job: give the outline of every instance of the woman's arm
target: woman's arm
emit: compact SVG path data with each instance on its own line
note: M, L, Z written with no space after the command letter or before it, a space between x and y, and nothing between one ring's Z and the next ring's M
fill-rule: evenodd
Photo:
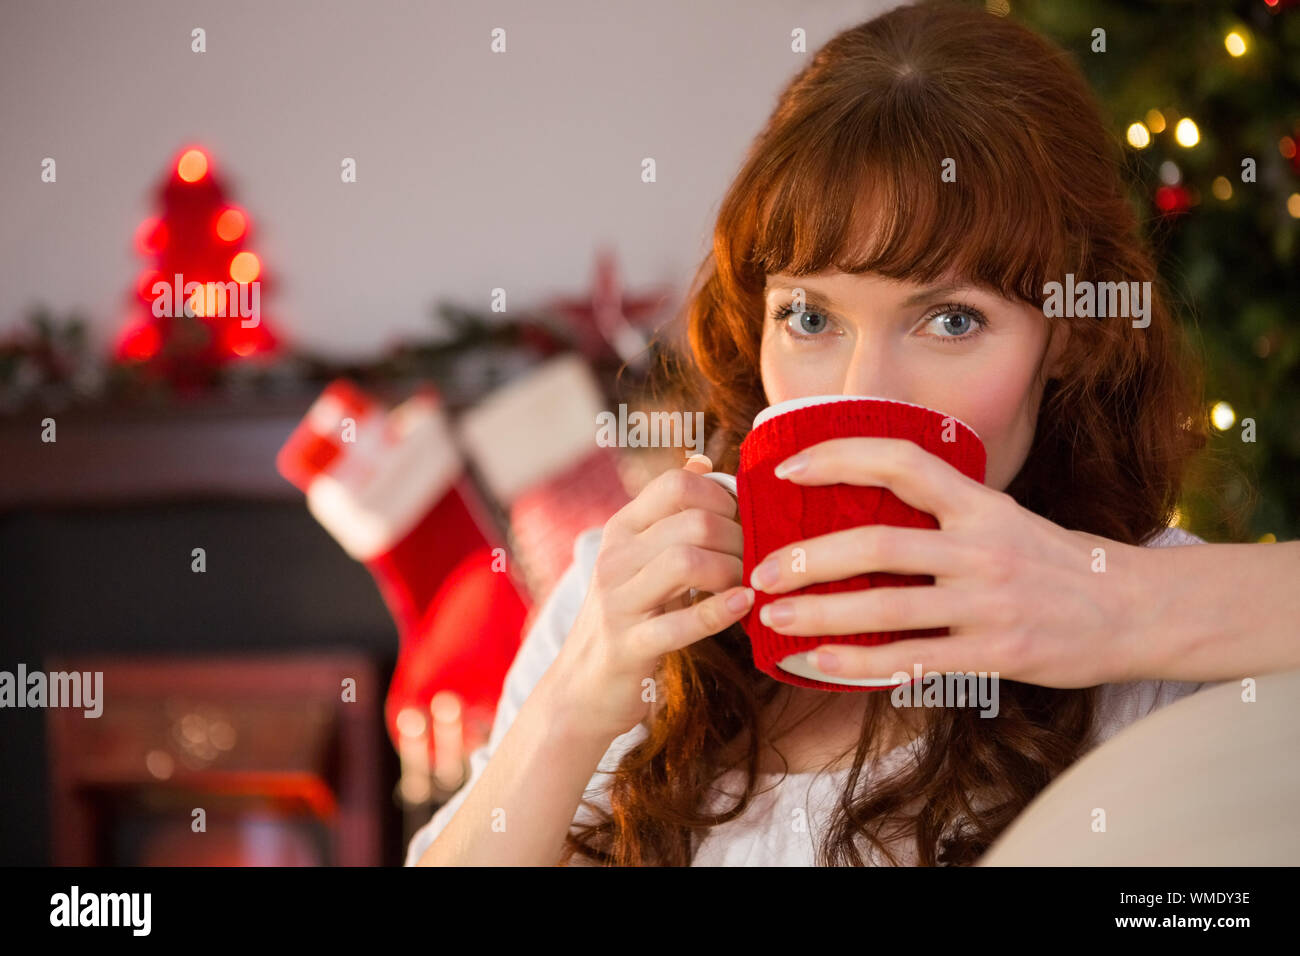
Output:
M1133 621L1130 666L1133 680L1156 678L1191 681L1215 681L1300 667L1300 541L1268 544L1201 544L1167 548L1143 548L1135 561L1144 585L1132 603Z
M545 674L532 694L526 700L482 774L454 816L417 862L421 866L458 865L555 865L560 857L565 837L576 814L582 795L612 741L585 731L576 721L562 717L562 711L549 705L552 690Z
M586 788L615 740L644 724L652 711L654 676L663 655L709 637L743 617L752 605L752 591L736 586L741 578L743 541L734 499L718 485L702 476L713 468L706 456L695 456L679 470L670 469L650 482L603 526L582 605L556 656L525 701L475 785L418 863L497 864L556 864ZM706 600L680 608L676 606L692 587L712 593Z

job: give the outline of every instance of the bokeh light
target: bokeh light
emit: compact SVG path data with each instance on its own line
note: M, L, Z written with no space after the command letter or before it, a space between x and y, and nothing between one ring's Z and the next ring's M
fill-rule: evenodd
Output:
M255 254L246 251L235 254L230 265L230 275L233 280L243 285L255 281L260 273L260 261Z
M246 230L246 219L243 213L237 209L227 208L219 216L215 225L216 234L221 239L228 242L236 241L243 236Z
M200 149L190 149L183 154L178 162L177 169L177 174L183 181L191 183L198 182L206 175L208 168L208 160L206 154Z

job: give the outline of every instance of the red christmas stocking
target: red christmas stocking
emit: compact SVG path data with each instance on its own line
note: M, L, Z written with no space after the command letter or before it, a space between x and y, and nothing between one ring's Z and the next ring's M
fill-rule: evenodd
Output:
M509 574L504 572L500 554L481 548L465 557L448 575L434 597L417 631L418 637L399 658L386 701L386 721L400 754L411 747L410 738L426 738L440 786L455 790L469 753L488 740L505 676L518 650L529 609ZM419 711L418 719L412 714L402 715L404 708ZM420 759L406 754L414 768Z
M350 555L368 567L396 623L400 641L399 657L385 708L389 734L398 745L397 714L411 706L427 718L430 699L440 689L459 694L473 730L486 708L490 722L505 674L517 648L528 603L506 569L501 543L492 518L469 478L435 390L427 387L390 412L345 379L329 385L279 452L276 463L282 475L306 493L308 509ZM478 744L467 738L462 745L470 749Z
M573 558L573 541L582 530L602 525L630 499L620 476L618 448L596 444L598 415L609 407L599 384L583 358L571 353L548 361L522 378L499 389L462 417L459 426L460 440L494 498L509 515L511 554L520 563L522 576L535 602L540 605Z

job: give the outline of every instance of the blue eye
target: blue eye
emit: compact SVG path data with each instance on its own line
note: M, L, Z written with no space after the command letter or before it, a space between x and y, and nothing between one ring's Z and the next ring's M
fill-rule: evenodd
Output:
M961 335L968 331L973 325L973 320L968 316L961 313L952 312L945 313L937 317L944 331L956 335ZM957 320L957 327L953 326L953 319Z
M971 339L987 328L988 323L981 313L970 307L952 304L943 306L929 315L926 320L926 326L935 328L931 337L948 340Z
M829 324L829 320L821 313L805 310L796 313L789 304L779 308L774 312L772 317L774 321L783 323L784 328L793 338L807 338L816 336L823 332ZM793 324L788 321L792 318L796 320Z

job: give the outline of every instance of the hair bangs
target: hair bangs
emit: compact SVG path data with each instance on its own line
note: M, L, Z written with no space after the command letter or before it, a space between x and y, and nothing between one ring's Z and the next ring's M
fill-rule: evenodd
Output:
M997 132L1004 154L995 155L961 118L899 96L886 99L866 116L824 126L812 138L805 134L765 180L760 198L751 261L768 274L809 275L829 270L873 274L921 283L950 279L989 288L1007 297L1041 304L1043 283L1068 271L1077 257L1067 245L1063 191L1057 187L1051 167L1024 132L1010 127ZM1013 142L1019 163L1006 163L1007 139Z

